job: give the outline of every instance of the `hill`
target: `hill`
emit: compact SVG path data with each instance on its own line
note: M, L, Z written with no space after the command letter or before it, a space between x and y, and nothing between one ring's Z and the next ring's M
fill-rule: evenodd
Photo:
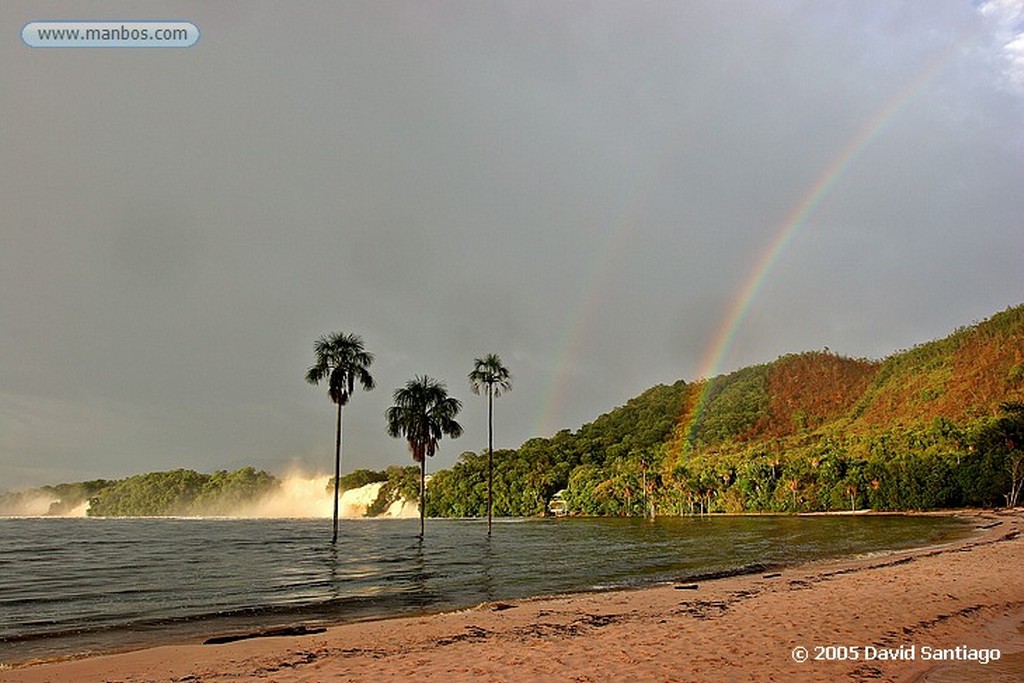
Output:
M570 513L618 515L720 511L800 511L869 508L890 510L1001 504L1016 501L1024 474L1021 451L1024 440L1024 366L1024 304L935 340L877 361L845 358L825 351L794 354L706 380L655 387L573 432L563 431L548 439L532 439L517 449L496 453L496 514L543 514L552 495L561 489ZM439 515L477 515L483 513L485 457L466 452L454 468L436 474L429 491L428 512Z
M948 337L896 353L879 362L849 359L822 351L783 356L770 364L750 367L704 382L696 391L705 393L702 403L694 399L682 415L673 440L678 445L688 440L694 445L709 446L728 440L744 442L785 437L811 430L840 429L853 433L930 424L936 419L968 422L996 414L1002 403L1024 402L1024 305L1007 310L973 326L960 328Z
M959 329L944 339L920 345L887 358L881 365L873 381L859 398L851 416L858 428L926 423L938 418L962 421L993 415L1002 403L1018 403L1024 401L1024 304L1002 312L979 324Z
M550 500L559 491L570 514L603 515L681 514L720 511L822 511L865 508L892 510L1011 504L1021 502L1024 468L1024 304L938 339L895 353L880 361L845 358L826 351L794 354L709 379L655 386L573 432L568 430L495 453L495 515L518 516L546 514ZM264 494L281 484L269 474L247 469L204 475L182 470L138 476L119 481L83 482L0 496L0 510L35 508L61 514L90 500L92 514L209 514ZM486 514L486 453L465 452L452 468L435 473L428 486L427 513L434 516L478 516ZM414 468L392 468L384 472L359 471L346 476L345 486L382 481L379 499L368 512L380 512L400 497L415 501Z

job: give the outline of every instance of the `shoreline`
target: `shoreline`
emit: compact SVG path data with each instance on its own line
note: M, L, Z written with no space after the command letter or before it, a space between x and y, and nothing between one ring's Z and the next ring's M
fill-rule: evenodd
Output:
M1019 563L1024 547L1024 511L944 511L971 521L976 533L947 544L821 561L750 574L631 589L582 593L487 603L463 610L342 624L305 635L254 637L220 645L182 644L55 662L23 664L0 672L0 681L31 682L68 680L181 681L273 680L278 681L358 680L397 676L442 680L538 678L600 680L628 677L641 680L832 679L851 676L855 679L942 681L943 672L963 670L973 679L1007 665L1024 675L1024 586L1019 583ZM923 660L922 647L1000 648L1002 659L989 663ZM829 660L795 662L792 653L794 648L859 647L857 661L849 660L850 651L822 650ZM879 660L876 653L906 654L914 646L913 660Z

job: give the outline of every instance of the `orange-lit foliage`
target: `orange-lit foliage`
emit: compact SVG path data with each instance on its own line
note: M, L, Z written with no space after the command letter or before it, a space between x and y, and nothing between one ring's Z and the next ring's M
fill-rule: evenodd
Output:
M810 352L800 354L783 356L770 366L768 376L769 416L757 424L751 436L764 437L783 437L805 430L811 430L843 416L863 393L878 370L879 363L863 360L845 358L828 352Z
M870 426L882 426L926 424L938 417L959 421L995 414L1002 402L1018 402L1024 399L1024 306L1002 312L979 324L958 330L948 337L895 354L884 361L872 384L858 402L854 415L859 423Z

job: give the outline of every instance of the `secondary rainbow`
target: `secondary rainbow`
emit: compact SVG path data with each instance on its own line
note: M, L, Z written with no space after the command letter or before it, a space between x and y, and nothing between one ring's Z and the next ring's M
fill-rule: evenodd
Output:
M887 127L895 117L960 52L957 46L936 59L902 90L888 100L835 155L787 214L733 297L729 306L714 332L698 367L697 378L709 379L718 374L723 359L731 348L741 324L763 284L784 251L817 208L853 163ZM581 301L567 321L552 363L548 386L538 412L533 434L548 434L564 400L572 358L578 357L588 330L594 326L604 281L616 254L639 221L645 207L666 173L666 166L695 131L692 120L679 128L660 159L636 186L632 199L608 229L582 281ZM684 432L691 441L705 405L710 383L706 383Z
M548 384L535 421L534 434L547 435L556 427L575 359L581 357L583 343L598 317L602 293L609 280L609 273L617 255L625 248L627 238L633 233L650 203L651 197L660 187L661 180L667 175L666 166L675 159L680 150L697 130L692 120L686 118L685 125L677 126L658 161L635 183L635 187L623 209L605 231L601 244L585 273L580 291L581 300L567 320L553 359Z

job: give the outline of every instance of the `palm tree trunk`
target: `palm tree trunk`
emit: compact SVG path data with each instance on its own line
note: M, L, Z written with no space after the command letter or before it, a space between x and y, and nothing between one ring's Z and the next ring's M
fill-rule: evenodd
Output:
M493 386L488 383L488 491L488 501L487 508L488 518L487 535L491 536L492 526L493 488L493 411L492 407L493 403Z
M425 499L425 468L426 456L425 453L421 456L420 462L421 466L420 491L420 531L419 538L424 538Z
M336 544L338 533L339 497L340 461L341 437L341 428L342 422L341 417L342 405L338 402L337 412L336 435L336 452L335 463L334 488L333 527L332 544Z

